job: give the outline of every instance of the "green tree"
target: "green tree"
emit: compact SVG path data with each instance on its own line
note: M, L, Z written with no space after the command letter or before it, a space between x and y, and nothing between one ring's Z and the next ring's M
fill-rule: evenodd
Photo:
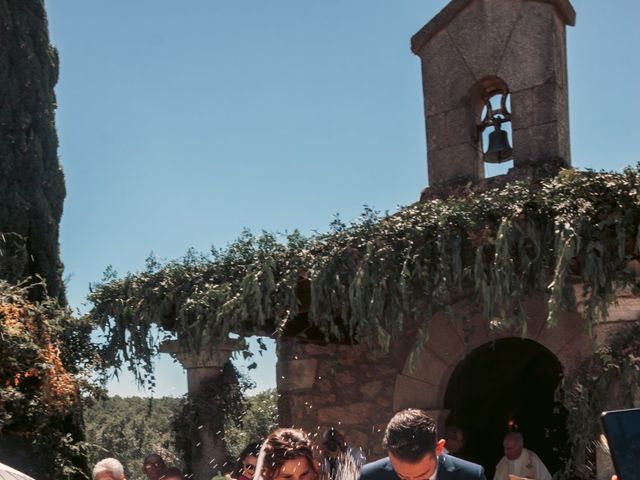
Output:
M27 300L29 289L10 285L0 279L0 459L27 470L35 477L43 479L85 479L88 472L83 449L80 413L79 392L91 386L86 383L85 366L90 372L94 366L90 338L90 325L71 316L68 309L60 307L54 299L34 303Z
M269 389L246 399L246 410L240 417L238 422L228 422L225 428L227 450L231 458L236 459L245 446L250 442L258 440L265 437L278 426L277 403L277 393L275 389Z
M172 429L172 421L184 401L183 399L166 397L155 399L139 397L123 397L116 396L97 400L90 398L85 399L84 415L85 421L85 432L88 445L88 455L91 466L104 457L114 457L120 460L125 467L126 479L131 480L146 480L141 469L144 457L150 453L159 453L168 465L183 466L175 450L175 436Z
M0 130L0 247L3 251L0 261L0 277L12 283L39 276L45 280L45 284L31 290L30 295L34 298L43 298L47 293L64 305L66 301L62 279L62 265L60 261L58 235L65 194L64 178L57 154L58 143L54 116L56 105L54 87L58 79L58 52L49 43L47 23L43 0L16 1L12 0L0 0Z
M160 454L167 463L181 467L185 466L176 447L176 433L173 428L177 418L187 404L186 398L175 398L165 397L157 399L113 396L97 400L90 398L85 399L84 415L89 461L91 465L103 458L111 456L120 460L125 467L127 480L145 480L141 468L144 456L153 452ZM277 394L274 388L246 399L241 413L234 418L228 416L226 427L226 441L229 458L235 459L247 443L264 437L277 427Z
M88 320L73 318L65 308L66 300L59 250L59 227L65 195L64 177L57 154L58 142L55 126L56 99L54 89L58 79L58 53L49 41L47 20L43 0L0 0L0 344L0 460L21 462L38 478L83 479L88 473L82 447L81 411L79 401L85 370L95 364Z

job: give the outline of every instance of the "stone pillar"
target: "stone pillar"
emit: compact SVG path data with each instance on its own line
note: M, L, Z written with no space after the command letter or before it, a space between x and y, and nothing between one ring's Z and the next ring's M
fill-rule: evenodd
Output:
M168 340L161 344L160 349L161 353L168 353L179 362L187 372L188 393L191 400L195 402L198 418L206 419L198 429L198 438L192 439L191 462L193 478L208 480L219 471L225 469L226 455L223 418L217 417L218 408L210 403L207 393L211 387L223 381L222 374L224 365L228 362L233 351L241 350L244 346L244 340L230 341L216 345L208 345L196 353L189 350L178 340Z

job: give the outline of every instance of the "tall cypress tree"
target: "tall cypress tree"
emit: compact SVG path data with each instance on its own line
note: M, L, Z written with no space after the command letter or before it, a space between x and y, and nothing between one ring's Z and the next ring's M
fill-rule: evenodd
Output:
M57 82L59 61L56 49L49 44L48 26L43 0L0 0L0 278L14 284L29 278L31 295L37 301L51 296L64 306L66 302L59 251L59 228L65 195L64 176L57 156L58 140L55 127L56 102L54 88ZM77 441L83 441L81 406L78 402L74 409L52 417L39 427L42 433L36 438L21 440L20 428L29 432L29 425L0 426L0 455L4 451L9 458L19 462L20 453L30 460L29 465L43 479L88 479L88 465ZM72 357L62 358L69 372L75 373L76 366ZM88 332L81 333L82 344L88 341ZM74 347L70 344L62 346L63 351ZM69 323L56 319L58 325Z
M59 256L59 227L65 194L64 178L57 154L58 141L55 128L55 114L56 103L54 88L58 78L58 57L56 49L49 43L47 20L43 0L0 0L0 277L14 283L28 277L33 278L42 277L46 282L46 294L58 299L62 304L66 303L62 275L62 266ZM36 297L45 295L44 289L34 289Z

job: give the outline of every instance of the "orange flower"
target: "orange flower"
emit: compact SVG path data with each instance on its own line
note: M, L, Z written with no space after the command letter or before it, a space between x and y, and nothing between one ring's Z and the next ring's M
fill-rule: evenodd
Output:
M75 379L64 367L59 346L51 339L49 322L47 318L38 314L30 303L24 302L23 304L9 303L0 303L0 333L10 337L23 337L27 334L38 347L38 359L36 363L44 364L45 368L40 369L33 365L23 365L24 370L13 372L13 376L3 382L6 388L18 388L23 384L25 379L30 378L40 382L40 389L43 402L49 406L47 410L49 415L61 413L71 407L77 394L77 385Z

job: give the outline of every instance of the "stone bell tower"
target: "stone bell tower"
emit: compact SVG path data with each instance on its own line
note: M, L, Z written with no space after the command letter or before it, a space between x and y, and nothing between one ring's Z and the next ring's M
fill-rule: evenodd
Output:
M574 26L576 14L569 0L452 0L442 11L411 38L411 51L421 58L427 141L429 185L436 188L463 183L483 181L485 162L495 163L514 161L508 176L535 176L537 170L571 166L570 156L566 43L566 25Z

